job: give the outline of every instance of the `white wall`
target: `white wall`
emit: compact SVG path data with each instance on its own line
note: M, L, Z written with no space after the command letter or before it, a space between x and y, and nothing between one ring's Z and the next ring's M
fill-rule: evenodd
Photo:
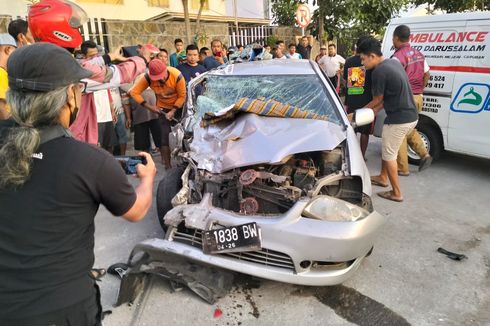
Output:
M0 14L3 15L7 15L12 16L15 18L18 16L23 17L27 16L27 2L23 0L0 0Z
M237 16L245 18L255 18L266 19L264 9L264 4L265 0L236 0L237 6ZM233 0L226 0L226 16L234 16Z

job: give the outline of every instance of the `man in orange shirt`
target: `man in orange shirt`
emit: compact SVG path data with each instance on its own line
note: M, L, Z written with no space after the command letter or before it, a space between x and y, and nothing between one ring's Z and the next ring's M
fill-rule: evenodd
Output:
M182 109L186 98L186 87L185 80L180 71L172 67L167 67L163 60L152 60L149 64L149 72L144 75L144 78L140 78L129 92L130 96L139 104L149 110L157 113L161 115L159 120L161 125L161 145L160 150L163 163L166 169L171 168L170 150L169 143L169 134L171 130L171 122L174 118L176 111ZM144 100L142 93L149 87L154 91L157 101L156 105L151 105Z

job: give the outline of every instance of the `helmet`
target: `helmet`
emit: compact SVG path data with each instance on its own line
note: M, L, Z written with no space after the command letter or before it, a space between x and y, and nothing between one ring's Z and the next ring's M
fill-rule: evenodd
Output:
M30 7L28 15L28 25L35 40L39 41L52 43L60 46L64 48L77 48L83 41L80 33L78 29L88 20L86 12L79 6L67 0L42 0L42 1Z

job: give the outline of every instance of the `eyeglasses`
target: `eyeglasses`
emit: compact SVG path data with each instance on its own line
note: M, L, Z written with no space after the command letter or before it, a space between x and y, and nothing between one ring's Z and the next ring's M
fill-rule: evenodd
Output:
M79 81L78 84L79 90L80 88L81 93L85 93L87 89L87 82L85 81Z

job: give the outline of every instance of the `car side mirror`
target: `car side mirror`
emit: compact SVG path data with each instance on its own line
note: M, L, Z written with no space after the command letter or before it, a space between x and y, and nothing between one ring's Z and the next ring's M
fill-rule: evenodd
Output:
M360 108L362 109L357 109L354 114L351 124L353 128L354 128L366 125L372 123L374 120L374 112L372 109L368 108Z

